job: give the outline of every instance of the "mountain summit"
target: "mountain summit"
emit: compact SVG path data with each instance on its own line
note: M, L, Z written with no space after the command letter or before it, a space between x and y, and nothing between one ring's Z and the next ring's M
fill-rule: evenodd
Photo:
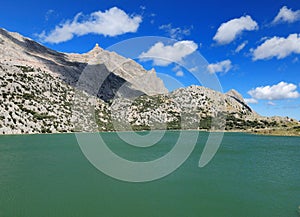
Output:
M113 52L110 52L103 49L97 44L95 46L92 50L84 54L74 54L62 53L51 50L28 38L23 37L17 33L11 33L3 29L0 29L0 53L1 63L6 63L10 65L16 65L25 67L29 65L34 68L39 68L71 85L75 85L81 73L88 65L90 66L96 64L100 70L97 70L102 73L102 77L110 80L111 84L115 83L115 86L106 87L113 91L113 93L108 94L104 92L99 93L99 97L107 101L113 98L117 88L125 83L128 87L134 91L141 91L147 95L162 94L168 92L161 79L159 79L153 71L149 72L133 60L125 58Z

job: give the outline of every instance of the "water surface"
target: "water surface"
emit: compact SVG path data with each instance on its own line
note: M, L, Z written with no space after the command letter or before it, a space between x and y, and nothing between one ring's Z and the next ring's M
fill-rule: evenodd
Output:
M207 138L207 133L200 133L197 145L189 159L177 171L162 179L147 183L129 183L116 180L105 175L93 167L82 154L74 134L48 135L0 136L0 217L92 217L96 216L111 217L202 217L298 217L297 208L300 204L300 137L279 137L252 135L237 133L226 133L221 146L213 160L205 167L200 169L197 165L203 148ZM153 160L164 155L170 150L178 137L179 132L168 132L160 143L150 148L142 149L127 145L118 138L115 133L103 133L104 141L109 141L111 149L119 155L130 160L143 161Z

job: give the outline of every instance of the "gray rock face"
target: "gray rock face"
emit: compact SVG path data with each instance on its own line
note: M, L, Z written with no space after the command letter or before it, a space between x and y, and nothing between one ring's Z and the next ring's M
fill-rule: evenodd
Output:
M60 53L47 48L32 40L24 37L16 33L10 33L3 29L0 29L0 52L1 63L13 65L27 66L28 65L34 68L39 68L44 70L48 73L53 75L59 78L68 84L74 86L77 82L82 72L83 71L92 69L93 75L102 78L104 87L93 87L101 89L99 95L103 100L107 101L112 99L118 91L121 86L125 85L124 91L127 93L118 93L117 96L126 96L130 92L134 92L143 93L147 95L152 95L166 93L168 92L163 83L162 80L157 77L155 71L152 70L148 72L140 65L131 59L127 59L113 52L106 51L97 45L90 52L83 54L76 54ZM105 79L109 79L106 83Z
M106 51L101 48L97 45L89 52L85 54L80 55L76 54L70 54L69 59L80 61L84 58L89 60L89 65L100 65L105 66L106 70L111 73L116 77L124 79L123 84L120 84L120 86L126 85L126 86L131 88L131 89L140 91L148 95L163 94L168 92L163 83L162 80L157 77L154 69L148 71L144 69L141 65L130 59L125 58L113 52ZM129 94L127 90L125 96ZM123 95L120 91L119 94ZM136 94L132 95L136 97Z
M244 99L241 94L236 91L237 90L232 89L225 94L236 99L241 102L244 102Z

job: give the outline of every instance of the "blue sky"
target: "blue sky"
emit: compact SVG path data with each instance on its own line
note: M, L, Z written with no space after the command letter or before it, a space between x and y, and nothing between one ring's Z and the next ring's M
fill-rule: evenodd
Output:
M14 31L38 41L52 49L64 52L73 52L84 53L94 47L95 43L99 43L101 47L106 48L124 40L144 36L160 36L178 39L178 44L169 45L163 44L144 50L145 54L170 53L166 58L173 58L180 62L193 51L199 51L209 64L208 72L217 76L224 91L235 89L247 99L253 109L263 115L276 115L293 117L300 120L300 75L300 3L295 0L283 0L238 1L234 0L226 1L215 0L205 1L186 0L182 1L148 1L135 0L123 1L114 1L88 0L84 1L48 0L41 1L31 0L25 1L13 0L0 3L0 26L10 31ZM188 71L174 64L163 63L155 61L141 61L145 68L149 69L153 67L159 72L171 76L177 81L185 86L196 83ZM107 25L105 19L118 20L120 25ZM173 55L178 51L178 55Z

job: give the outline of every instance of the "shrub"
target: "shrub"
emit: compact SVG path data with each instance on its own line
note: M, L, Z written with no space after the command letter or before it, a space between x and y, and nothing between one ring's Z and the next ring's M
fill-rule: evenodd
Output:
M34 68L29 66L25 66L15 65L17 68L21 69L22 72L34 72Z

